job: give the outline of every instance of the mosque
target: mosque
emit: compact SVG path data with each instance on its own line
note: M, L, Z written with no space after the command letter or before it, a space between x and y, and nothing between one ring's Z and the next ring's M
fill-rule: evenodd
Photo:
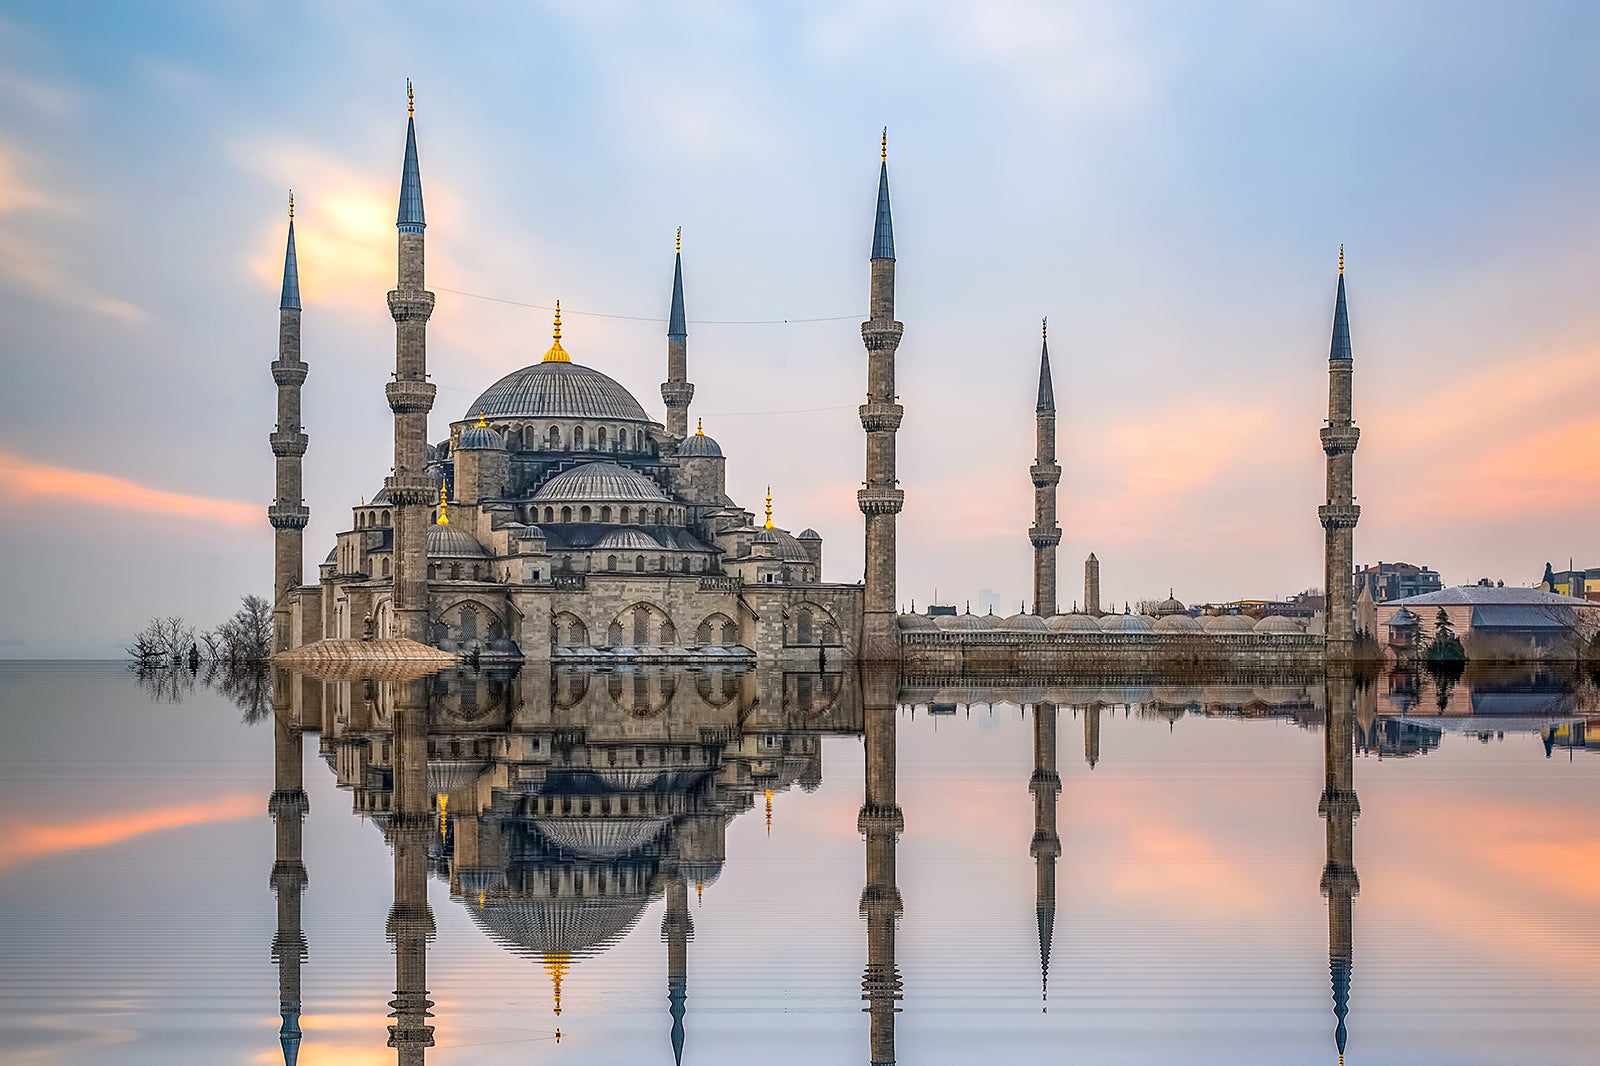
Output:
M424 285L425 214L413 103L408 118L397 214L398 272L387 302L396 326L396 365L385 392L394 417L393 471L369 498L363 497L310 585L303 583L303 532L310 515L302 496L301 390L309 371L300 354L301 305L291 197L280 312L277 425L269 438L276 461L276 499L267 512L275 530L274 645L283 662L482 659L590 662L902 663L923 670L1014 672L1122 662L1247 662L1296 667L1353 654L1354 610L1348 579L1356 521L1351 469L1359 434L1351 416L1351 350L1341 249L1329 365L1329 414L1320 436L1327 459L1325 582L1330 597L1323 633L1288 618L1196 620L1174 599L1155 618L1100 611L1097 559L1088 558L1083 611L1058 611L1056 415L1047 341L1041 347L1037 399L1034 521L1027 534L1034 551L1033 609L1005 619L901 614L896 600L896 521L905 499L896 474L896 435L904 415L895 387L895 356L904 328L895 318L895 255L884 131L871 247L868 319L862 323L868 389L859 413L865 436L865 478L857 496L865 527L865 573L859 584L824 581L822 537L812 528L793 533L775 523L770 487L761 518L727 495L725 455L699 419L688 429L694 386L689 378L681 232L673 268L660 422L613 377L575 360L563 343L559 302L544 358L495 381L450 424L448 437L429 442L427 420L437 393L426 372L426 331L436 298Z

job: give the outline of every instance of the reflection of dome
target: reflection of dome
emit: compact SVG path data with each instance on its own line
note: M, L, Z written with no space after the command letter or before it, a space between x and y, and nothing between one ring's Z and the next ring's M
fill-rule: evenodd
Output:
M1134 615L1130 614L1118 615L1113 614L1106 616L1099 621L1102 632L1115 633L1147 633L1153 631L1153 620L1143 615Z
M1284 616L1272 615L1261 619L1254 627L1254 631L1258 633L1281 634L1300 634L1302 630L1299 624L1294 620Z
M593 462L581 465L558 475L545 484L532 498L537 501L634 501L667 502L667 498L657 484L639 473L610 462Z
M696 882L703 884L711 884L719 878L724 864L720 861L702 861L704 862L681 863L679 867L680 872L687 881Z
M1198 620L1185 613L1169 613L1158 618L1154 625L1154 629L1159 632L1176 632L1195 633L1202 632L1203 628Z
M1077 613L1052 616L1046 623L1048 629L1060 632L1097 632L1101 630L1097 620L1090 615Z
M532 823L545 839L566 851L594 859L614 859L631 853L651 843L669 824L670 818L644 818L601 816L573 818L533 818Z
M1001 624L1001 628L1014 631L1048 631L1048 626L1044 619L1037 615L1019 613L1005 619Z
M468 906L469 914L495 939L514 951L553 955L586 953L601 949L624 936L638 920L648 902L645 898L543 899L498 899L490 897L481 908Z
M662 546L656 539L642 530L630 528L608 531L594 546L596 550L661 550Z
M1255 620L1247 616L1234 614L1214 616L1205 619L1202 624L1207 632L1214 633L1237 633L1252 632L1255 627Z
M435 524L428 528L427 541L427 555L431 558L485 558L487 553L474 537L458 526Z
M473 784L485 766L483 762L460 760L435 760L428 761L427 770L427 790L435 794L456 792Z
M649 423L649 417L634 397L619 383L599 371L572 362L542 362L515 371L488 388L469 409L467 417L474 418L480 411L490 418L562 418L605 419Z
M474 425L463 431L456 447L456 451L471 450L502 450L507 446L503 436L491 427L484 425Z

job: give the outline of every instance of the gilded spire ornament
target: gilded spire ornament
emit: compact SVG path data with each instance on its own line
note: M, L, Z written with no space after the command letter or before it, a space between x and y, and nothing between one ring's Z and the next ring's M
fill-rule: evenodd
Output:
M294 194L292 188L289 190L288 209L288 216L290 221L292 222L294 218L295 204Z
M772 497L770 485L767 488L765 515L765 524L764 528L768 530L775 528L772 519Z
M449 525L448 510L448 503L445 482L441 479L439 494L439 516L436 524L441 525Z
M485 413L481 408L478 414L477 427L482 428L486 427Z
M1338 264L1338 272L1341 277L1344 273L1344 247L1341 243L1339 251Z
M414 91L411 79L407 78L406 84L408 99L408 117L414 117L415 110L414 107Z
M697 420L697 425L696 436L704 436L703 425L703 417L699 417Z
M543 362L571 362L570 357L561 344L561 312L559 300L557 300L555 306L552 347L546 352L543 358Z
M887 153L887 126L885 125L882 131L880 158L881 162L886 163Z

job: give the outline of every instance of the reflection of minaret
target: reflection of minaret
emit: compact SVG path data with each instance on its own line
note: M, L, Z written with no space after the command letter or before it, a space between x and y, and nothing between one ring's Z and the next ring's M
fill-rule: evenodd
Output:
M1361 808L1353 787L1354 739L1354 681L1347 671L1328 675L1325 717L1325 786L1319 805L1319 813L1326 821L1326 861L1320 885L1328 901L1329 933L1329 959L1336 1024L1335 1037L1341 1065L1344 1060L1353 954L1352 899L1360 890L1353 858L1353 826Z
M1097 765L1100 755L1100 723L1102 707L1099 703L1084 706L1084 755L1087 763L1091 770Z
M1047 999L1049 957L1056 905L1056 862L1062 851L1056 828L1057 801L1061 791L1061 781L1056 768L1056 731L1057 707L1050 703L1039 703L1034 708L1034 767L1029 786L1034 798L1035 824L1030 850L1036 864L1036 911L1038 924L1041 970L1041 1000Z
M896 880L895 845L905 822L896 801L896 679L892 676L863 676L863 705L865 740L865 798L858 816L858 829L866 838L866 884L860 900L860 913L868 921L868 958L862 981L863 999L868 1002L870 1059L873 1066L888 1066L894 1062L894 1017L903 986L895 960L895 925L903 910Z
M426 1048L433 1046L433 1027L427 1022L433 1003L426 996L426 949L436 927L427 899L427 850L434 825L427 786L427 689L425 681L395 681L393 720L393 809L388 827L394 862L394 898L386 930L396 952L396 989L390 1007L389 1046L396 1049L398 1066L422 1066Z
M666 905L661 934L668 944L667 964L669 1009L672 1020L671 1038L675 1062L681 1064L685 1037L684 1020L686 1001L687 963L687 944L693 934L693 922L688 910L687 899L687 880L680 869L674 868L668 878L666 889Z
M291 681L286 671L276 669L274 679L274 787L268 807L275 824L275 859L270 878L277 900L277 926L271 954L279 969L281 1027L280 1040L285 1066L295 1066L302 1037L299 1023L301 1007L301 967L307 956L307 944L301 925L301 899L308 880L302 857L303 820L310 807L303 786L302 735L293 713L290 695Z

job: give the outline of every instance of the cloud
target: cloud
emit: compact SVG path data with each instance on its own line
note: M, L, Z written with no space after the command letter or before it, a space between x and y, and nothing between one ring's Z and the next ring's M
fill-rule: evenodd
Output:
M10 816L4 834L9 846L0 855L0 870L75 851L113 845L147 833L173 828L231 820L263 813L259 796L235 794L203 802L43 825L31 824L16 816Z
M182 519L197 519L228 525L257 525L262 521L263 507L242 502L182 494L151 488L113 476L39 463L0 450L0 495L16 501L27 501L41 498L66 497L79 505L94 505Z

